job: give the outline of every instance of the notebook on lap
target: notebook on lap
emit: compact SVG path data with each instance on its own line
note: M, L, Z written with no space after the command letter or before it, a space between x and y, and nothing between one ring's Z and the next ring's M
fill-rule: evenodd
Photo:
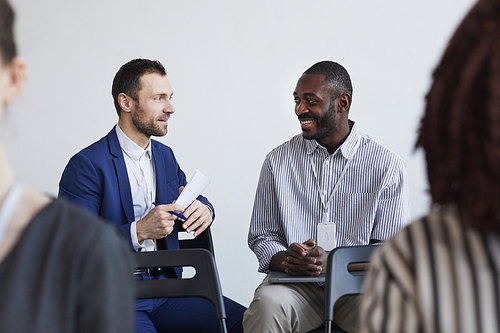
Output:
M325 282L326 272L316 276L296 276L290 275L284 272L271 271L268 280L269 283L297 283L320 282Z

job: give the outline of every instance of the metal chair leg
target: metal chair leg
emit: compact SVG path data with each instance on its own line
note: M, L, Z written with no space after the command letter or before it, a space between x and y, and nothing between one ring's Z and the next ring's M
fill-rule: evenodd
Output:
M219 319L221 331L223 333L227 333L227 329L225 320L226 319L223 318Z
M325 323L325 333L331 333L332 325L332 321L328 320Z

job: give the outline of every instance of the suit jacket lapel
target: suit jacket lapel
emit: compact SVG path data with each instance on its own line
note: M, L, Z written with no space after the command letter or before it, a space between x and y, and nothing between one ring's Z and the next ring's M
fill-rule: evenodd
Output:
M127 171L126 166L123 155L116 133L116 129L114 127L108 135L108 141L109 145L110 153L113 157L113 161L118 182L118 189L120 197L122 208L124 211L128 222L134 221L135 219L133 208L133 203L130 185Z
M165 187L164 185L166 181L165 177L166 173L165 167L165 163L163 159L163 156L157 146L155 141L151 140L152 148L152 152L155 169L156 177L156 199L158 203L163 204L167 204L170 202L166 202L166 198Z
M168 196L166 192L166 163L159 147L159 143L152 140L152 152L155 166L156 178L156 194L158 203L163 204L167 204L171 202L166 202ZM173 232L163 239L161 240L165 240L167 249L179 249L178 234L179 222L177 221L174 226Z

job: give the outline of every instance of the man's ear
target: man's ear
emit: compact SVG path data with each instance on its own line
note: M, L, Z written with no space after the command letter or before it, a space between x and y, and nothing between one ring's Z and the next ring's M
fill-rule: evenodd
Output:
M131 112L132 109L134 105L134 100L129 96L124 93L120 93L118 96L118 102L122 110L123 111L128 113Z
M348 112L349 109L351 104L351 97L350 95L346 93L347 94L342 94L338 99L338 112Z
M27 69L25 61L21 58L15 57L9 64L5 65L4 72L4 77L2 78L5 82L2 100L3 106L11 103L21 95L24 89L27 76Z

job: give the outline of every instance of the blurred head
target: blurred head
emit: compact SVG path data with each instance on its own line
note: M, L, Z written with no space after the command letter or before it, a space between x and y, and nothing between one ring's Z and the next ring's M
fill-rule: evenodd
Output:
M14 13L8 2L4 0L0 0L0 95L2 99L2 108L13 101L23 90L26 77L26 69L24 61L17 57L17 54L13 31L14 17ZM0 117L4 114L2 111Z
M114 78L112 86L112 94L114 101L115 107L120 117L122 109L118 101L118 97L120 93L124 93L138 103L138 94L142 87L141 84L141 77L146 74L156 73L162 76L166 76L166 72L164 66L158 61L143 59L134 59L125 64L119 69Z
M16 45L15 44L13 30L14 17L14 13L11 7L8 2L4 0L0 0L0 54L3 65L10 63L17 55Z
M500 233L500 0L485 0L477 3L460 25L451 40L433 76L434 80L428 95L425 113L421 123L417 145L425 150L430 191L433 202L439 204L454 204L458 207L462 223L479 230Z

